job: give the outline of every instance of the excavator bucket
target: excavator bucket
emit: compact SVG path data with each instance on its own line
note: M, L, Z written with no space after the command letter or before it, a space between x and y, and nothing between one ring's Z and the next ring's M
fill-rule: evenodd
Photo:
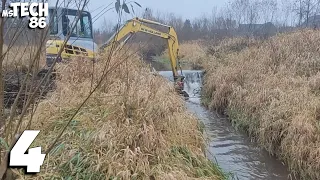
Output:
M184 90L184 78L186 77L182 76L179 76L175 78L175 86L178 93L182 95L186 98L189 98L189 94L185 91Z

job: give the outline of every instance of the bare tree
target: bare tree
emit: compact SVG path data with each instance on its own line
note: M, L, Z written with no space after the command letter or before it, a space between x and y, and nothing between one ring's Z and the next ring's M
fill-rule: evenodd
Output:
M260 3L260 8L259 6L261 21L263 21L265 23L269 22L273 22L275 17L276 12L278 11L277 0L262 0Z
M248 11L248 8L250 4L250 1L248 0L234 0L230 2L230 6L231 8L234 13L235 20L237 21L237 24L247 23L247 16L246 12Z
M301 26L303 19L305 15L305 12L304 14L305 10L304 1L302 0L296 0L294 4L295 8L294 6L294 10L298 16L298 25Z
M144 17L142 18L153 20L154 18L153 14L153 10L150 8L146 8L142 16Z

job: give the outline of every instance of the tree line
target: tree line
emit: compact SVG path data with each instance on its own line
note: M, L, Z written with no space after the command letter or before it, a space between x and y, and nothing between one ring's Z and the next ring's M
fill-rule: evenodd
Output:
M202 16L191 19L186 19L173 13L161 13L150 8L146 8L143 13L138 16L141 17L163 23L174 27L177 32L180 41L185 41L201 39L212 39L218 41L226 37L241 36L254 36L264 38L271 36L279 32L291 31L297 28L310 27L318 27L320 24L319 8L320 0L231 0L221 8L213 7L211 12L204 13ZM105 20L102 26L94 31L95 40L98 44L106 41L115 31L115 25ZM137 41L143 41L153 39L145 35L138 35Z

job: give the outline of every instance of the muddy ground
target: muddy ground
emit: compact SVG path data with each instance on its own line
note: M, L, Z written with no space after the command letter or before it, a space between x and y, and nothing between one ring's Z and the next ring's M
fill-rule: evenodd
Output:
M44 77L47 72L47 70L43 69L36 73L34 74L36 75L29 75L28 79L25 84L23 82L27 75L27 71L13 72L9 72L5 73L4 80L4 105L6 109L10 109L12 105L17 97L19 91L22 87L22 91L19 97L17 105L19 110L21 110L28 99L35 90L38 85L39 87L39 85L44 78ZM38 91L36 91L36 96L35 100L45 97L47 93L54 90L55 86L54 80L55 78L55 74L53 73L47 81L41 85Z

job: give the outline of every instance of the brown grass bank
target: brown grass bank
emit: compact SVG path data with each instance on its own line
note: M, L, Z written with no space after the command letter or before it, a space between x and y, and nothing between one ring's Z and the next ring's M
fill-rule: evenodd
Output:
M182 98L175 94L173 86L162 77L151 74L149 69L140 61L138 56L133 55L123 64L108 75L100 86L72 121L67 130L52 151L47 156L39 174L25 177L21 171L13 170L18 179L43 179L54 178L75 179L225 179L225 175L221 171L217 165L207 160L204 154L204 140L197 119L186 111ZM86 97L91 88L92 73L96 79L102 71L102 62L98 62L92 69L92 63L88 61L82 62L74 60L67 64L59 64L57 71L59 75L56 83L57 89L39 104L31 125L31 129L42 130L34 143L35 147L39 145L44 149L52 142L68 119L74 113L78 106ZM118 54L112 58L111 64L118 63L121 58Z
M299 174L305 179L320 179L320 47L320 31L307 30L286 34L282 34L271 38L262 42L252 40L238 39L225 41L219 46L212 48L205 66L206 71L203 95L204 94L203 102L210 108L228 114L235 126L245 130L253 137L267 150L271 153L276 155L287 163L294 174Z

